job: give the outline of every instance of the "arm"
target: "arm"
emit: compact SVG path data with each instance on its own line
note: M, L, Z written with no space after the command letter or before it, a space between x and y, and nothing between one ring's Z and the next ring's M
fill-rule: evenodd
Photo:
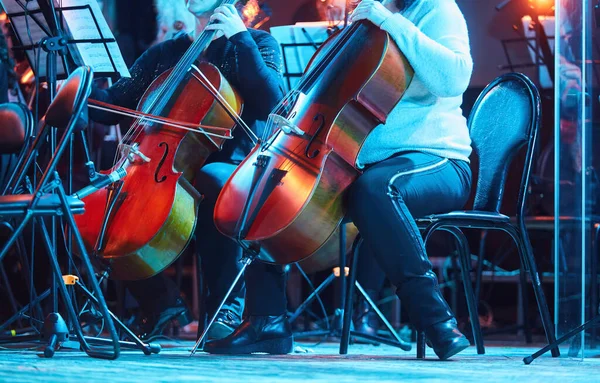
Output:
M155 78L156 67L160 57L160 53L158 48L153 47L144 53L134 64L130 69L131 77L119 79L113 86L107 89L101 89L94 86L89 98L114 105L125 107L131 109L135 109L141 98L146 90ZM90 108L89 111L90 118L94 121L109 125L118 124L123 117L114 113L104 112Z
M473 67L466 23L460 10L454 1L445 0L437 2L433 8L423 19L418 22L419 28L400 13L392 14L379 3L369 6L373 9L363 10L356 19L369 19L390 35L412 66L416 74L431 93L439 97L452 97L461 95L468 87ZM366 4L373 1L362 1ZM381 8L388 12L387 16Z
M236 47L240 64L238 68L240 79L240 91L243 95L246 103L250 104L257 113L257 117L264 120L282 98L284 94L282 84L281 68L282 60L278 44L272 36L266 35L256 42L254 40L249 32L246 31L232 36L230 40ZM260 93L260 98L256 97L258 90Z
M255 42L252 36L243 23L237 11L233 5L225 5L215 9L215 13L210 18L212 24L207 25L206 30L215 30L221 33L235 45L239 63L238 67L239 83L239 89L246 104L255 111L257 118L266 120L269 114L283 96L282 76L280 71L282 60L278 44L274 38L267 34Z

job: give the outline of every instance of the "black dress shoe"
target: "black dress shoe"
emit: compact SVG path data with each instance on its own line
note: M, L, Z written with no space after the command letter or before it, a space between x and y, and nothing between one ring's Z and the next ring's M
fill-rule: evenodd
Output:
M204 351L213 354L247 354L256 353L279 354L287 354L293 352L293 336L290 325L285 314L278 316L250 316L244 320L240 326L230 335L224 339L207 342L204 347Z
M458 330L456 320L454 318L429 326L425 331L425 335L427 339L427 343L441 360L445 360L457 354L470 346L470 343L466 337Z
M361 299L356 306L356 308L353 317L354 326L354 330L361 333L372 336L376 336L379 328L379 320L377 315L371 308L367 301L363 299Z
M240 327L241 322L241 318L239 314L231 310L221 310L218 314L214 322L210 328L207 334L207 340L215 340L222 339L228 336L234 332L236 328Z
M143 318L140 325L140 339L145 340L161 335L169 324L174 324L180 327L184 327L193 321L193 317L187 306L183 300L180 297L173 306L166 309L156 315L153 315Z

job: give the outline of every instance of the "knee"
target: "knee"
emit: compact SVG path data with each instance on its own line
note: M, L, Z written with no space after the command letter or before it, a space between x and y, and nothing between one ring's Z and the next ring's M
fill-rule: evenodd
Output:
M387 191L387 185L381 181L381 178L373 176L368 173L363 173L352 185L348 191L347 198L347 212L350 218L354 220L370 210L374 204L379 204L384 200L388 198Z
M221 190L235 169L235 165L224 163L211 163L203 167L197 174L194 182L197 189L200 193L204 195L206 202L211 201L215 202Z

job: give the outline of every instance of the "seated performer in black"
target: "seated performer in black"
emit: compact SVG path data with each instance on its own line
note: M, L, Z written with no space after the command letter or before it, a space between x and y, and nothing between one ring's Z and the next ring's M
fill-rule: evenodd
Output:
M388 33L413 67L415 75L404 96L388 116L386 123L376 127L367 138L359 154L357 164L364 172L351 187L347 196L347 212L364 238L364 248L374 262L378 262L387 277L397 288L397 293L414 327L425 332L429 343L440 359L446 359L468 347L469 341L459 332L455 318L439 289L437 280L427 256L423 240L413 218L461 209L468 199L471 185L469 158L471 151L469 132L461 110L462 96L468 85L473 67L466 24L463 15L454 0L387 0L382 3L371 0L363 0L352 14L351 21L368 20ZM263 348L266 342L275 350L288 342L288 331L284 326L265 328L264 321L249 316L235 332L226 338L206 343L205 350L214 353L241 353ZM284 290L272 290L263 300L274 303L270 315L282 314L278 302L285 301ZM392 198L398 202L400 209L396 210Z
M187 0L188 10L196 16L196 29L192 35L180 34L171 40L159 44L146 51L131 68L131 78L123 78L107 90L94 89L91 98L134 109L151 82L166 70L175 66L194 40L211 21L217 21L206 29L217 31L217 38L210 44L203 59L217 66L224 76L239 92L244 101L243 120L258 134L272 109L283 96L281 70L282 60L277 42L270 34L257 30L247 30L235 8L231 5L216 8L220 0ZM252 143L239 126L235 132L235 139L225 143L223 150L209 157L209 164L205 165L196 177L195 183L197 188L205 197L199 207L196 237L196 242L209 292L208 313L212 314L224 296L239 269L238 260L242 253L237 244L217 231L212 218L215 203L220 190L239 162L243 159L252 147ZM146 317L145 338L160 334L167 323L176 318L181 319L182 325L189 321L186 316L187 309L173 280L161 273L147 280L128 283L127 287L138 301ZM243 284L240 283L221 311L215 326L211 330L209 338L219 338L230 334L240 322L244 301ZM119 116L89 110L93 120L107 124L118 123ZM247 304L261 302L250 299ZM281 272L281 268L274 268L276 274ZM253 267L247 273L252 274ZM249 294L253 291L249 285Z

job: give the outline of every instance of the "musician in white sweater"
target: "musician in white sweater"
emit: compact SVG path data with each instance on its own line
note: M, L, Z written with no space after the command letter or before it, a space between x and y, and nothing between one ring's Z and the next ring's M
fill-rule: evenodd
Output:
M416 328L424 331L430 344L440 359L447 359L469 346L469 341L459 332L454 316L439 290L437 279L431 268L422 238L413 218L461 209L468 199L471 186L471 173L468 163L471 150L469 132L461 110L462 96L469 83L473 65L470 50L466 22L455 0L393 0L380 3L373 0L363 0L352 14L351 21L368 20L389 33L415 71L415 75L404 96L388 117L386 123L376 127L368 137L359 155L359 167L364 167L364 172L351 187L348 202L348 213L361 233L371 256L382 268L391 282L397 287L397 293Z
M369 257L380 265L388 278L397 288L397 292L415 327L424 332L439 359L446 359L469 347L469 342L459 330L453 314L440 292L437 280L427 256L422 238L413 218L461 209L468 198L471 186L471 174L468 162L471 149L468 129L460 108L463 94L469 83L473 65L470 53L468 34L464 17L454 0L386 0L382 3L372 0L363 0L353 12L351 21L367 20L389 33L415 71L415 76L402 99L390 114L385 124L378 126L368 137L358 157L358 167L365 171L349 189L347 212L365 239L360 257ZM273 319L259 321L255 318L248 318L237 331L225 339L207 343L208 352L239 353L257 351L280 353L285 349L279 346L291 334L287 322L277 325ZM285 300L284 289L276 291L271 290L266 300L273 302ZM273 318L284 313L272 312Z

